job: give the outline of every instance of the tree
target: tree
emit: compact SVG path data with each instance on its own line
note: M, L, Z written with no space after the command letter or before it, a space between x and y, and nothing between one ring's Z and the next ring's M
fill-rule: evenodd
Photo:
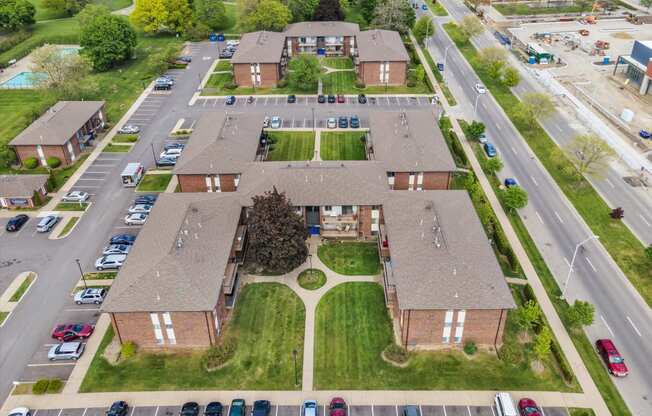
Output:
M555 107L552 99L549 94L543 93L533 92L531 93L526 93L519 105L520 112L525 121L532 126L535 125L538 119L542 119L550 117L555 112Z
M476 140L480 138L483 133L484 133L486 128L484 124L481 122L473 120L468 126L467 125L466 132L467 136L472 139Z
M222 0L193 0L194 14L194 22L200 22L212 29L216 30L225 26L227 20L226 9Z
M292 15L292 21L295 22L306 21L311 20L312 17L318 4L318 0L287 0L286 4Z
M47 77L39 82L39 86L50 90L56 94L66 94L67 91L73 90L78 88L79 79L83 78L89 71L89 65L79 54L62 54L59 48L54 45L45 45L32 52L32 64L30 69L35 73L46 73Z
M308 54L303 54L290 61L289 82L292 87L302 91L306 91L314 89L318 83L321 71L321 67L318 59L316 56Z
M519 307L516 311L516 321L521 330L525 331L529 331L534 329L540 322L541 315L541 311L539 307L536 302L532 300L528 300L523 306Z
M110 11L107 7L101 4L90 4L86 5L77 16L77 18L79 25L82 29L92 21L96 17L103 15L109 15Z
M536 355L539 360L543 360L549 356L551 350L552 336L550 329L545 325L541 330L537 336L535 340L534 351Z
M493 157L485 160L483 164L484 169L488 174L492 175L501 170L504 166L502 160L497 156Z
M320 0L314 11L313 18L312 20L317 21L339 21L344 19L344 14L340 6L339 0Z
M652 244L649 245L649 246L645 248L645 254L649 262L652 264Z
M3 0L0 4L0 30L10 31L14 31L26 25L34 24L35 6L27 0Z
M377 0L358 0L358 5L360 9L362 17L364 18L367 23L371 22L374 16L374 12L377 4Z
M413 34L420 44L422 45L425 38L433 35L435 30L435 26L432 21L432 18L428 15L422 15L417 21L414 25L413 30L412 29Z
M148 72L155 75L159 75L164 73L169 67L170 63L172 63L178 54L178 47L174 45L168 45L161 50L155 52L150 54L147 58L147 68Z
M509 66L504 69L503 74L502 81L505 86L512 88L517 86L520 82L520 74L516 68Z
M253 197L253 207L249 222L249 232L250 242L249 249L255 262L269 271L287 273L300 265L307 259L308 249L305 241L309 235L304 222L284 193L280 193L275 189Z
M479 19L474 15L469 14L463 17L459 25L461 30L468 39L472 38L477 36L484 31L484 27Z
M617 154L607 143L597 136L592 134L575 136L565 147L566 152L569 157L581 174L587 174L595 176L602 176L606 171L610 162Z
M481 62L486 69L491 78L500 78L507 59L507 53L505 49L500 47L488 47L480 50L478 55Z
M249 14L243 17L241 23L242 27L247 31L267 30L272 31L282 31L285 27L290 22L292 17L288 7L276 0L261 0L253 11Z
M88 4L89 0L43 0L41 3L43 7L55 11L62 12L70 16L71 16L79 12Z
M644 6L649 11L652 6L652 0L640 0L639 2L641 6Z
M410 3L403 0L383 0L377 4L374 13L374 17L372 22L373 26L382 29L398 31L402 34L406 34L414 25L416 18L415 12Z
M192 16L193 13L188 0L136 0L136 6L130 17L131 22L137 27L141 28L146 33L154 33L164 31L170 31L176 33L183 33L193 25Z
M574 328L578 328L582 326L588 326L593 324L594 320L595 309L594 305L588 302L580 300L575 300L574 304L569 307L567 314L568 319L570 326Z
M83 48L82 53L89 58L94 69L98 71L105 71L130 58L133 54L134 49L136 45L136 34L134 30L127 20L120 16L109 14L94 16L82 29L80 37L80 44Z
M509 210L515 210L523 208L527 205L528 201L528 196L527 192L522 187L518 186L510 186L502 191L502 198L505 205Z

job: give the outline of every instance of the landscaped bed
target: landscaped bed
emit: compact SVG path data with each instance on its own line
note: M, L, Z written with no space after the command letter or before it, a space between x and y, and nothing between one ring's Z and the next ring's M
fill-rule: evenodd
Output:
M267 95L308 94L316 94L317 92L316 88L313 90L303 91L294 89L288 86L284 87L264 88L242 87L238 87L235 85L232 73L215 73L210 76L203 89L201 95L207 96L220 95Z
M80 217L70 217L64 227L59 233L59 234L56 236L60 238L65 236L70 233L73 228L77 223L79 221Z
M136 190L140 192L164 192L172 178L172 173L159 173L153 174L146 174L141 180Z
M390 319L384 301L383 288L377 283L351 282L339 285L331 290L321 299L316 311L315 348L315 388L325 390L377 389L400 390L414 389L459 390L527 390L578 391L578 387L566 385L546 361L544 373L537 375L529 368L533 354L530 344L519 344L513 361L501 360L491 353L477 352L470 359L461 352L412 352L406 367L402 368L387 363L381 357L381 352L394 341ZM505 344L516 342L516 329L512 318L508 316Z
M61 202L56 205L54 210L57 211L85 211L89 205L89 203L85 202L80 203L78 202Z
M354 69L353 61L348 57L330 57L321 59L321 65L324 67L328 67L334 69Z
M314 133L309 131L269 131L268 136L272 143L266 159L268 161L302 161L311 160L314 155Z
M318 289L323 286L326 282L326 277L324 272L318 269L306 269L300 273L297 279L300 286L301 287L308 290L314 290Z
M119 144L109 143L103 148L102 152L119 153L126 153L130 151L132 147L132 145L126 144Z
M375 275L380 273L380 262L378 254L378 245L374 242L351 242L336 241L319 245L318 252L319 259L328 267L337 273L345 275Z
M320 155L322 160L366 160L366 147L365 142L366 132L362 131L348 132L325 132L321 132L320 141Z
M210 389L215 390L294 390L301 387L295 385L294 367L292 351L296 349L299 357L303 357L303 344L305 308L298 296L287 286L275 283L259 283L245 286L238 298L232 321L228 325L224 336L228 339L237 339L235 354L224 367L212 372L204 371L201 365L202 352L184 352L175 354L139 352L133 357L113 366L102 357L102 353L113 337L113 329L107 332L80 388L80 392L115 391L186 390ZM302 373L302 359L297 360L298 375Z

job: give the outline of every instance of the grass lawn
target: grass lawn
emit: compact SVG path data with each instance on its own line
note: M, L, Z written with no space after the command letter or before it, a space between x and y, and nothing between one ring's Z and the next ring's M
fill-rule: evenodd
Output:
M128 144L137 142L137 141L139 137L137 134L117 134L112 138L112 142L117 143L128 143Z
M311 160L314 155L314 133L309 131L271 131L268 136L272 141L269 152L266 161L302 161Z
M323 160L366 160L365 132L321 132L320 155Z
M378 254L378 245L374 242L354 242L337 241L320 245L318 249L318 255L321 261L329 268L337 273L344 275L377 275L380 271L380 262Z
M58 211L85 211L89 205L89 203L81 203L81 204L77 202L61 202L55 206L55 210Z
M222 368L213 372L204 371L200 364L202 352L191 352L168 354L140 352L134 357L115 366L108 364L101 354L114 336L111 327L107 332L81 386L80 392L120 391L183 390L199 390L203 389L220 390L295 390L301 387L294 384L294 367L291 350L296 349L299 357L303 357L303 344L305 309L301 300L287 286L275 283L259 283L245 286L238 298L233 319L227 327L225 337L237 337L236 355ZM302 374L302 359L297 361L298 373Z
M217 71L231 71L232 69L232 65L229 60L220 60L216 66L214 70Z
M426 0L427 3L429 8L435 16L448 16L448 12L446 10L441 4L441 3L431 0Z
M61 237L65 236L71 231L78 221L80 217L71 217L71 219L70 217L62 230L61 230L57 236L57 237Z
M33 273L29 273L24 279L23 281L10 298L9 301L12 302L19 302L37 276Z
M83 277L87 280L109 280L113 279L117 276L117 272L113 271L104 271L100 272L85 272Z
M393 340L391 321L384 303L383 288L375 283L352 282L339 285L327 293L321 300L316 310L315 371L315 388L325 390L363 390L368 389L413 390L530 390L573 391L556 374L549 370L549 364L541 375L535 375L529 367L529 360L533 355L530 344L520 345L517 349L517 361L508 363L499 359L493 354L478 352L470 360L462 352L413 352L407 368L395 367L382 360L381 353ZM513 320L508 317L505 343L516 342Z
M294 94L317 94L317 89L304 91L294 89L290 87L278 88L263 88L243 87L239 87L232 89L225 88L225 86L233 81L233 75L230 73L221 73L217 74L212 74L209 78L201 94L210 96L213 95L262 95L277 94L281 95Z
M34 4L36 9L35 20L37 21L46 20L68 18L68 16L63 12L50 10L44 7L44 0L29 0L30 3ZM130 0L93 0L88 3L104 5L111 10L118 10L129 6L133 2Z
M11 49L0 54L0 64L4 64L11 59L19 59L25 56L35 48L46 43L55 44L78 44L79 40L79 26L75 17L44 22L39 22L33 25L32 36Z
M39 115L46 110L47 105L41 104L42 99L38 92L30 90L0 90L0 117L3 121L0 125L0 148L2 148L27 126L31 123L35 115Z
M493 4L494 8L502 14L506 16L513 15L533 15L554 14L577 13L585 12L591 10L593 4L579 5L556 6L552 7L531 7L526 4Z
M348 57L326 57L321 60L321 65L329 67L333 69L354 69L353 61Z
M318 269L307 269L301 272L298 277L298 282L301 287L308 290L314 290L318 289L324 285L327 280L324 272Z
M224 3L225 8L226 12L226 22L222 28L218 28L225 33L234 34L241 33L241 29L239 28L237 14L237 5L230 3Z
M103 148L102 152L117 153L126 153L130 151L133 146L126 144L117 144L109 143Z
M372 86L367 86L364 88L357 88L355 85L357 77L354 71L339 71L322 75L323 90L323 94L386 94L427 94L433 92L425 82L418 82L413 88L406 85L396 86L387 86L382 85Z
M2 325L7 317L9 316L9 312L4 311L0 311L0 325Z
M141 192L164 192L172 178L172 173L164 173L162 174L146 174L141 180L136 190L136 191Z

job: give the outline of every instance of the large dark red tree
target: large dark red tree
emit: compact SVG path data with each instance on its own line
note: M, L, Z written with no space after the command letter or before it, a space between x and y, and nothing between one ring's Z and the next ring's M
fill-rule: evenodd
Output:
M320 0L319 3L315 9L313 17L313 21L340 21L344 19L344 13L341 9L340 5L339 0Z

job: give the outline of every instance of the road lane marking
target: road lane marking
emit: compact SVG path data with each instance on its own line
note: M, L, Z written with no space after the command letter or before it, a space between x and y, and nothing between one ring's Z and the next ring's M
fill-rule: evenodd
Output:
M538 212L539 211L535 211L535 213L542 225L543 223L544 225L544 222L542 218Z
M586 260L589 265L593 270L595 272L597 272L597 270L588 257L585 257Z
M511 149L515 155L519 155L518 154L516 150L512 145L511 148Z
M644 218L642 214L639 214L639 216L645 224L649 227L651 226L650 222L647 221L645 217Z
M611 187L615 189L615 187L613 183L607 178L605 178L605 180Z
M560 216L555 210L554 213L557 218L560 222L561 223L563 224L564 222Z
M68 362L66 363L54 363L34 364L28 364L27 367L35 367L54 366L67 366L74 365L77 363L75 362Z
M535 185L536 186L538 187L539 186L537 181L536 180L532 175L531 178L531 179Z
M603 315L600 315L600 317L603 322L603 323L613 338L615 336L609 325L607 324L606 320Z
M564 257L564 260L569 268L570 268L571 264L570 266L570 263L566 257Z
M639 337L641 337L642 336L640 332L633 322L629 316L626 316L626 318L632 327Z

